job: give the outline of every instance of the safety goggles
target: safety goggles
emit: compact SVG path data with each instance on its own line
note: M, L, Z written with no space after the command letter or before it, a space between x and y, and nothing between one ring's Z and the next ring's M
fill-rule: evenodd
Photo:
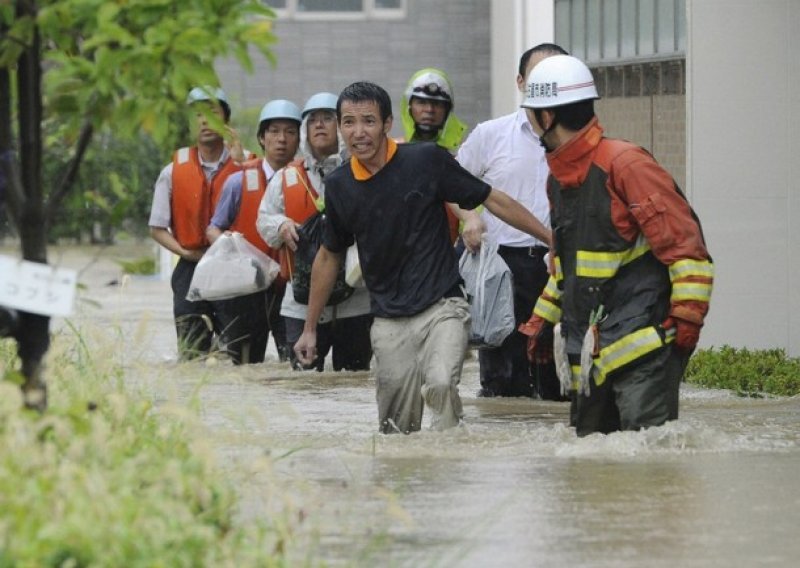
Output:
M447 90L446 90L436 83L430 83L416 87L412 91L412 96L417 96L435 98L439 100L450 101L451 97Z

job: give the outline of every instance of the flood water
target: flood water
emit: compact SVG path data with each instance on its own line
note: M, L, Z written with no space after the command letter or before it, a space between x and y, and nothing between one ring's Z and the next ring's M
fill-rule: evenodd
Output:
M800 398L743 399L726 392L683 386L680 420L645 431L577 438L567 424L568 404L519 399L477 399L478 373L476 357L466 363L461 389L466 415L464 426L441 433L426 431L408 436L378 434L373 378L368 374L293 372L277 359L271 344L267 363L235 369L229 362L176 364L169 283L147 278L120 279L116 265L105 260L91 264L65 254L62 264L85 268L80 277L86 288L74 321L83 326L98 326L124 338L123 357L131 384L145 389L161 403L199 396L202 419L223 468L241 495L240 520L275 517L284 506L293 510L295 529L308 539L308 557L336 566L595 567L741 567L800 566Z

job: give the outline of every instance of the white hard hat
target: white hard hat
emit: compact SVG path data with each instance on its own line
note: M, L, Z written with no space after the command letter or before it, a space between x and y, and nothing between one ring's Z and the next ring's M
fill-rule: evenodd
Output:
M592 74L588 67L580 60L572 56L564 55L555 55L546 58L534 66L528 76L526 87L526 96L521 106L534 109L558 107L586 100L599 99Z
M453 91L449 81L445 73L437 69L431 68L427 68L419 71L410 80L405 94L409 102L412 97L424 99L444 101L453 104Z
M195 87L188 93L186 104L191 104L202 101L212 101L216 99L218 101L229 105L226 95L222 89L217 87L203 86L205 87Z
M329 92L321 92L313 95L309 98L304 107L302 113L303 118L309 113L316 110L328 110L335 111L337 106L338 96Z
M302 119L299 107L294 103L288 100L280 99L276 99L265 104L261 111L259 118L259 124L265 120L284 119L293 120L301 123Z

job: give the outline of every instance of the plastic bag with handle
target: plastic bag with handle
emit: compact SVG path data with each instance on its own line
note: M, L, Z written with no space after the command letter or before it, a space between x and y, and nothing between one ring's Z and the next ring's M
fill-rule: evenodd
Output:
M492 348L499 347L514 330L516 326L514 311L512 273L503 259L499 256L497 244L484 234L479 252L475 253L465 250L459 262L459 268L470 300L471 324L469 342L471 346Z
M187 297L189 301L210 300L221 300L254 293L268 288L277 276L280 269L279 264L245 239L241 233L235 232L223 234L210 246L196 266Z

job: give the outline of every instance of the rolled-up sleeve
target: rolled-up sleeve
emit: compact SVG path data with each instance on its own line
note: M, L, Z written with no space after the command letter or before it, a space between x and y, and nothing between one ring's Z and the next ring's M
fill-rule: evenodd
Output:
M162 169L155 183L151 208L150 216L148 224L150 227L167 228L171 228L171 204L172 182L172 164L171 162Z
M239 212L241 199L242 183L242 172L236 172L229 177L224 183L221 196L214 211L210 224L222 231L229 229L234 223Z

